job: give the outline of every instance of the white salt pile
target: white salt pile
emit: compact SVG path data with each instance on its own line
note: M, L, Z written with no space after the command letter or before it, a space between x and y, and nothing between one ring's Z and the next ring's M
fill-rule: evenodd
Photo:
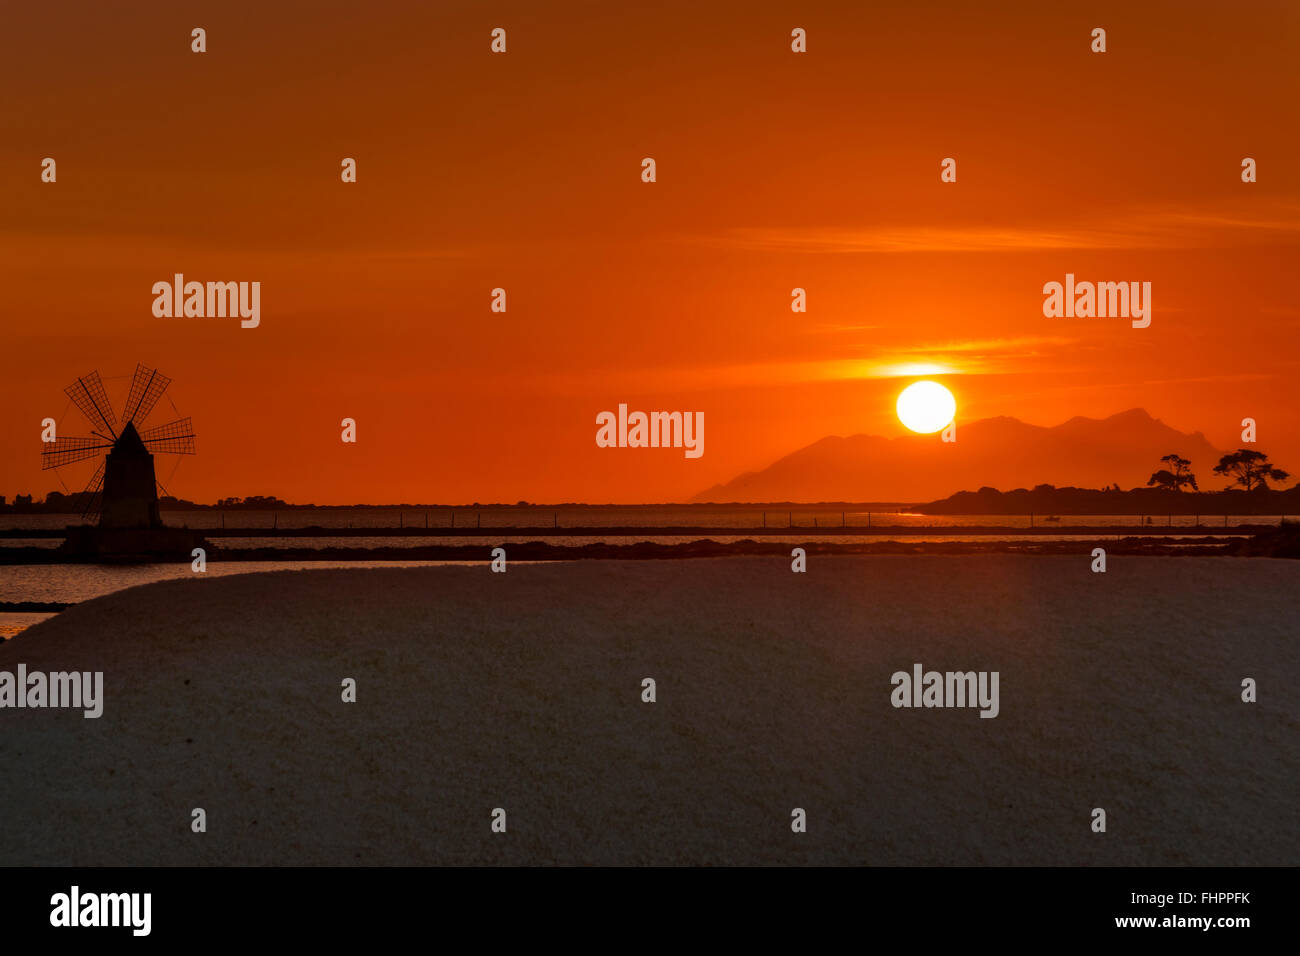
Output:
M1220 558L1113 558L1105 575L1089 572L1089 557L823 557L797 575L783 559L592 562L518 566L494 575L484 566L274 573L150 584L78 605L0 645L0 669L104 671L104 716L49 710L0 710L0 860L12 864L820 863L843 864L1300 864L1293 798L1300 773L1300 655L1293 626L1300 562ZM999 672L1000 711L891 707L891 675L919 664L940 670ZM1241 702L1244 677L1258 681L1258 703ZM341 681L357 680L357 703L341 702ZM1107 833L1091 832L1093 808L1106 809ZM207 833L191 833L192 809L206 811ZM791 832L793 809L806 810L807 833ZM506 833L491 832L493 808L506 810ZM656 681L657 702L641 701L645 677Z

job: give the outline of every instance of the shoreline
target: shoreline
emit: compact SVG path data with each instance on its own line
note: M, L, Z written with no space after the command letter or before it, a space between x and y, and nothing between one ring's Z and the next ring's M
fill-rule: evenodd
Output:
M558 545L541 540L505 545L509 560L544 561L594 560L661 560L739 556L790 556L793 547L803 548L808 556L839 556L885 554L1075 554L1092 547L1105 547L1109 553L1152 556L1231 555L1254 539L1245 535L1129 535L1122 537L1090 534L1066 541L1001 540L965 540L934 542L895 540L850 543L812 540L775 542L747 539L723 543L704 538L689 542L668 544L645 541L625 544L599 543L580 545ZM207 548L208 562L309 561L461 561L469 563L488 560L494 538L480 544L361 548L307 547ZM0 548L0 566L88 564L84 555L64 554L55 549L38 547ZM188 554L145 558L120 563L166 563L191 560ZM967 536L948 533L941 537L958 538Z
M711 535L768 537L795 534L812 534L822 536L968 536L1001 535L1045 536L1065 534L1141 535L1214 533L1249 534L1280 530L1281 524L1219 524L1174 525L1170 523L1087 525L1051 523L1040 517L1037 525L952 525L872 524L729 526L687 525L665 526L642 525L624 526L489 526L485 527L401 526L332 527L317 525L295 528L263 527L211 528L165 525L169 529L191 531L210 538L381 537L491 537L503 535L549 537L610 537ZM69 526L64 528L0 529L0 539L65 539L71 529L86 526Z
M1196 557L1287 556L1243 538L1130 537L1117 540L1091 538L1069 541L953 541L935 542L887 541L850 543L805 541L799 543L744 540L725 544L706 539L680 544L635 543L564 546L541 541L504 545L510 564L577 562L666 562L736 558L766 558L789 563L794 548L803 548L806 558L905 557L967 557L1009 555L1047 558L1066 556L1087 557L1094 547L1104 547L1108 556L1192 558ZM491 550L488 542L479 545L373 548L288 548L208 549L207 562L211 569L240 567L257 574L261 564L302 563L307 571L346 570L349 564L406 564L430 562L468 568L479 567L491 562ZM80 555L67 555L43 548L0 549L0 567L102 568L189 564L189 555L129 561L91 562ZM21 601L0 601L0 617L28 614L60 614L80 601Z

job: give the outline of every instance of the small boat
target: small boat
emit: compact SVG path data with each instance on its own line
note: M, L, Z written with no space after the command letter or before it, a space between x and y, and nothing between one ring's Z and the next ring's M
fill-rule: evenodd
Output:
M1051 515L1047 516L1043 519L1047 522L1054 522L1059 523L1061 519L1060 516Z

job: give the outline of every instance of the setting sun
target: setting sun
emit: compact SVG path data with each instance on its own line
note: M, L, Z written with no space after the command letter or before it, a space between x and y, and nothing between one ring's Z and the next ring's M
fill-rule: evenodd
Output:
M920 433L931 433L939 431L951 422L955 414L956 404L953 394L943 385L930 381L920 381L908 386L897 398L897 413L900 421L910 430Z

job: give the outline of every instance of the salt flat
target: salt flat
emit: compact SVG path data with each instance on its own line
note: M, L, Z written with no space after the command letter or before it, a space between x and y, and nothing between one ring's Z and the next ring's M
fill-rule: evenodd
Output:
M494 575L484 566L268 573L148 584L78 605L0 645L0 669L104 671L104 716L91 721L72 711L0 710L0 864L828 863L833 864L1300 864L1300 652L1295 611L1300 562L1261 559L1112 557L1107 574L1091 574L1089 557L981 555L813 558L807 574L792 574L787 560L592 561L520 566ZM894 709L889 677L918 663L944 671L998 671L1001 707L993 720L972 709ZM1258 680L1258 703L1240 701L1242 678ZM340 701L342 678L357 679L358 703ZM208 833L190 832L192 808L207 811ZM791 809L807 810L807 833L790 832ZM1107 833L1090 831L1092 808L1107 810ZM491 811L507 810L507 833L490 832ZM641 702L642 678L657 681L657 703Z

